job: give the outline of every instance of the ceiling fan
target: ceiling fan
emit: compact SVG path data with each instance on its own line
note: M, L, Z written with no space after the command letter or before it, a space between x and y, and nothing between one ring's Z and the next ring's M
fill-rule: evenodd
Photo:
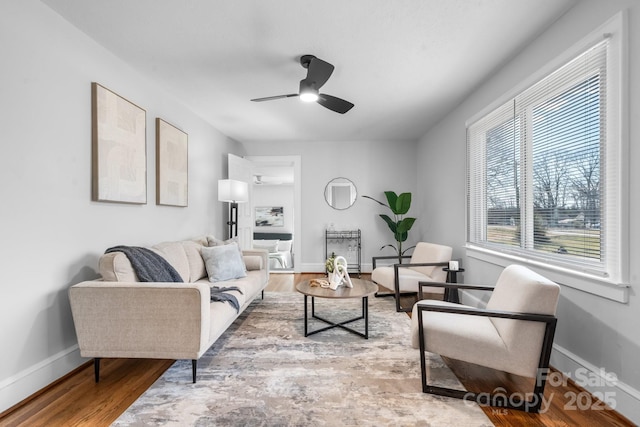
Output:
M254 177L254 184L257 185L278 185L283 184L282 180L276 176L268 176L257 174L252 176Z
M341 114L348 112L355 104L327 94L319 93L319 89L326 83L334 70L334 66L312 55L303 55L300 59L300 64L307 69L307 74L306 78L300 81L299 93L273 96L253 99L250 101L259 102L294 97L299 97L302 101L309 102L316 102L324 107Z

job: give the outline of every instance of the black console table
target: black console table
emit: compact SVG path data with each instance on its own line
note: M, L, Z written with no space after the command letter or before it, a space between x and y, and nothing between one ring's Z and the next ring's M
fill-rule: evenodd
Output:
M444 295L444 300L450 302L460 304L458 289L454 289L446 288ZM442 269L447 272L447 282L452 283L457 283L457 274L465 271L465 268L459 268L456 270L450 270L447 266Z

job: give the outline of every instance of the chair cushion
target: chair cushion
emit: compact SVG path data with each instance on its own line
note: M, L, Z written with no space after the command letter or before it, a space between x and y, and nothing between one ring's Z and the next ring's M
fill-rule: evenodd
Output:
M435 281L430 277L425 275L411 268L400 268L399 270L400 292L418 292L418 283L421 281ZM371 280L378 284L387 288L392 291L395 290L394 277L394 268L390 266L384 266L374 269L371 276ZM433 293L440 294L444 294L444 288L435 287L431 288L423 288L423 291Z
M560 291L559 285L521 265L510 265L504 269L497 281L495 287L487 304L487 309L526 313L555 315ZM508 348L522 354L539 354L543 339L545 324L538 322L527 322L496 318L491 320ZM531 369L536 369L538 360L531 360L529 364Z
M447 262L451 260L452 252L452 247L424 242L420 242L416 245L409 263L434 263ZM414 270L421 273L426 276L430 277L434 281L441 282L445 282L447 274L443 271L441 266L429 266L425 267L409 267Z
M544 336L545 324L541 322L536 322L447 313L425 312L422 317L427 350L445 356L532 378L536 376ZM523 266L512 265L504 269L498 280L487 305L487 309L501 311L554 315L556 308L560 289L558 285ZM412 322L412 345L417 346L418 327L417 314L417 305L426 303L435 305L460 306L450 303L429 300L418 302L414 307Z
M426 343L428 351L457 359L464 360L464 355L470 352L471 347L475 351L476 345L484 349L504 349L504 344L492 323L488 317L461 315L446 313L423 311L423 323L428 339ZM412 344L413 348L419 348L419 339L417 307L422 304L460 308L462 307L473 308L469 306L437 300L423 300L415 303L412 312Z
M535 377L536 369L531 369L530 359L534 359L536 368L540 353L540 349L532 353L528 353L517 351L510 351L505 344L490 318L481 316L464 315L424 311L423 316L423 322L426 350L443 356L527 377ZM434 300L423 300L414 305L412 316L412 344L414 348L419 348L419 336L417 306L423 304L446 306L469 307L462 305Z

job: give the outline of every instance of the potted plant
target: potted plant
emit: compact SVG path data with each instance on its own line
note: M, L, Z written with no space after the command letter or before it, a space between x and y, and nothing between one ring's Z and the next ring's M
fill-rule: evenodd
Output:
M334 273L334 263L336 255L333 251L331 255L325 262L325 268L327 272L327 276L328 276L330 282L332 281Z
M391 210L393 214L393 218L385 214L378 214L386 223L393 234L397 245L388 244L381 247L380 251L386 247L390 247L394 249L398 256L399 263L401 263L401 257L409 250L414 247L403 249L402 244L407 240L409 231L412 227L416 219L411 217L405 217L410 208L412 196L409 192L398 195L392 191L384 191L387 200L386 204L371 197L365 195L361 197L370 199Z

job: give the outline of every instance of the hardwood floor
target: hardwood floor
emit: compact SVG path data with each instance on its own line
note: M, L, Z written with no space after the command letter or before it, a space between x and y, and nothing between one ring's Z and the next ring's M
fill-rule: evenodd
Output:
M103 359L101 366L101 379L99 383L94 382L92 362L88 362L55 383L0 415L0 426L108 426L170 367L172 360L126 359ZM590 395L591 409L573 410L573 397L585 392L569 380L566 385L554 387L551 383L546 386L545 397L552 403L545 414L529 414L518 411L486 407L482 409L497 427L508 426L631 426L635 425L616 412L601 405ZM467 389L475 392L490 391L499 386L505 387L510 392L525 392L533 389L529 380L478 366L452 360L445 360ZM318 274L272 274L266 292L292 292L297 281L323 276Z

